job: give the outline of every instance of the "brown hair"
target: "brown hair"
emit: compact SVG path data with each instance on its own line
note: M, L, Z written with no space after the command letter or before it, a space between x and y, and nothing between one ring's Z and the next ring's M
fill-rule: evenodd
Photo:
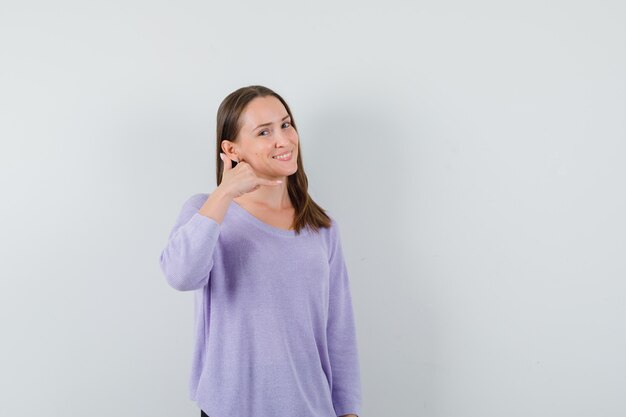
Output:
M288 104L281 96L269 88L259 85L250 85L236 90L228 95L219 106L217 114L216 135L216 170L217 186L221 183L224 164L219 155L222 151L221 144L223 140L236 141L241 128L240 117L244 111L247 104L257 97L273 96L281 101L291 118L291 125L297 131L296 124ZM293 227L298 235L302 228L308 227L314 231L318 231L320 227L330 227L331 221L324 209L314 202L308 192L308 180L303 168L301 147L298 141L297 164L297 171L287 177L287 187L290 200L295 209L295 215Z

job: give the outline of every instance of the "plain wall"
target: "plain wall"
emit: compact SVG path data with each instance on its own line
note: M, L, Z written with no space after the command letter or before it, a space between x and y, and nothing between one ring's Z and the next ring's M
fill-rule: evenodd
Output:
M198 416L198 407L186 397L193 339L193 293L176 292L166 284L157 260L183 203L190 195L215 189L215 115L224 96L244 85L263 84L280 93L291 106L300 134L302 155L313 198L339 220L353 294L363 378L363 417L388 416L451 417L614 417L626 415L626 44L626 4L620 1L546 1L224 2L117 1L2 2L0 9L0 184L2 188L0 294L0 416Z

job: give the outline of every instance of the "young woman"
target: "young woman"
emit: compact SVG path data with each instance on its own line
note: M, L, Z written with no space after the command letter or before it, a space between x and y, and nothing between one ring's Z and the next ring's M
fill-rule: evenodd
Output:
M194 194L185 202L160 257L160 265L169 285L179 291L195 291L195 344L189 386L189 397L201 408L201 416L224 417L313 417L358 416L361 408L361 385L356 333L347 268L343 255L339 228L335 220L311 199L303 166L298 132L290 108L282 97L266 87L255 85L238 89L224 99L217 113L217 188L210 193Z

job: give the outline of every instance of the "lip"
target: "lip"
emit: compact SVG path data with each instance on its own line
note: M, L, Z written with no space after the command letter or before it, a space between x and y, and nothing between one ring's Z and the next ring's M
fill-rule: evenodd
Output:
M275 159L279 161L287 161L291 160L293 155L293 151L289 151L281 154L275 155L271 158L274 159ZM274 157L277 157L283 155L287 155L285 154L290 154L290 156L286 159L277 159Z

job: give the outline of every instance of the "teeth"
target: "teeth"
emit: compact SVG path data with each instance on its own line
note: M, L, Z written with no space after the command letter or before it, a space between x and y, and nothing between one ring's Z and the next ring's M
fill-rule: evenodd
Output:
M291 152L288 153L281 156L275 156L272 158L277 159L286 159L291 156Z

